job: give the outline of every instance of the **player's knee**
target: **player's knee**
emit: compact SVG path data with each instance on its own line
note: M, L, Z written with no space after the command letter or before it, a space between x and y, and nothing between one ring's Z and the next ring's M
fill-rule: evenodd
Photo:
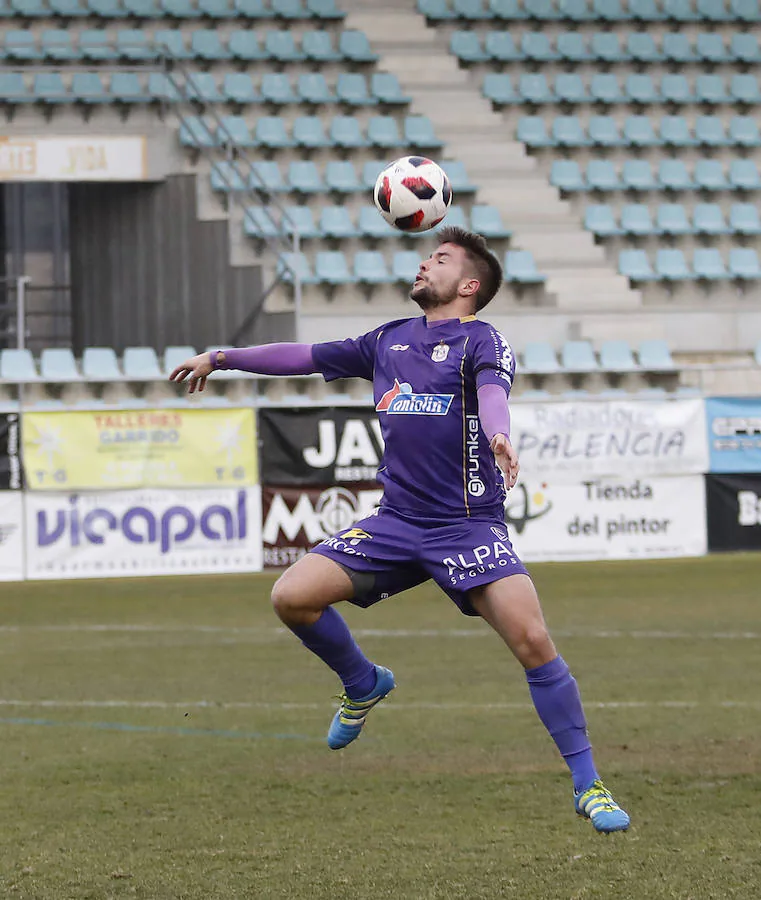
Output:
M281 619L286 617L295 610L298 604L298 597L288 579L281 575L273 586L271 593L271 599L275 612Z
M552 641L546 626L543 621L532 621L524 623L521 629L516 642L516 653L522 662L527 660L532 662L539 658L543 658L548 655L553 655L552 646Z

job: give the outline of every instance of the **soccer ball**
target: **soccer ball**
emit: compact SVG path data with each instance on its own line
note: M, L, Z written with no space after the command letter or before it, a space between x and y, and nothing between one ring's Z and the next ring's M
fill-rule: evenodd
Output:
M373 195L375 204L382 217L391 225L405 232L421 232L429 230L441 222L446 215L452 200L452 189L447 175L438 164L423 156L409 156L400 158L386 166L377 178Z

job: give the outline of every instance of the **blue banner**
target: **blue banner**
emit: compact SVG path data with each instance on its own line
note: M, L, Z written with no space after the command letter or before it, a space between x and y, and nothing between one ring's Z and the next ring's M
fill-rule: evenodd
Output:
M710 457L710 471L716 473L746 473L761 472L761 397L728 397L724 398L711 398L706 401L706 419Z

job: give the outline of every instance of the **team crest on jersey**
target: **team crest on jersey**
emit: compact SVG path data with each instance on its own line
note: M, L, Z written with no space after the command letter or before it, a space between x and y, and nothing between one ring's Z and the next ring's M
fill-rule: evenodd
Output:
M450 346L442 342L441 341L433 350L431 357L434 362L443 362L448 357Z
M444 416L449 412L454 395L448 394L415 393L411 385L406 382L400 383L395 379L394 386L383 394L376 406L376 412L385 412L390 415L398 414Z
M396 351L405 351L409 349L409 344L395 344L391 345L390 349Z

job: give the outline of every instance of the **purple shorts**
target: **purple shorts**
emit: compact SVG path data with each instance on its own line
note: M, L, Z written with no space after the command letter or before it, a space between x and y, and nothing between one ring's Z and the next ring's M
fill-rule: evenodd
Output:
M367 607L385 598L420 584L432 578L466 615L477 615L468 598L468 590L515 574L528 574L526 568L513 551L504 521L500 519L459 519L446 523L410 518L383 507L377 513L358 522L351 528L326 539L310 551L327 557L353 571L375 575L373 586L350 601L360 607Z

